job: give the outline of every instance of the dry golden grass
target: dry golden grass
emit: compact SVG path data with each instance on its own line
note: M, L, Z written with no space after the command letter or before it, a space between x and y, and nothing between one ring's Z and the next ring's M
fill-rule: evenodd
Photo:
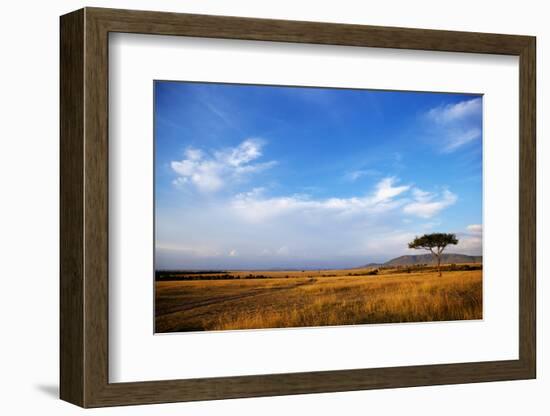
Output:
M348 271L318 271L298 272L294 271L260 272L264 276L270 273L269 278L257 279L176 281L156 282L156 332L164 332L295 327L379 323L414 322L482 319L482 270L445 272L441 278L435 272L386 274L375 276L346 276ZM255 272L230 272L241 273L243 277Z

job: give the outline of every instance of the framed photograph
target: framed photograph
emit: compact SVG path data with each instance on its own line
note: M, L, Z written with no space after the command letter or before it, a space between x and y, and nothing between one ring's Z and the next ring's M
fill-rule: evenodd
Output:
M83 407L92 407L526 379L536 378L535 287L535 159L535 37L91 8L84 8L61 17L61 386L60 398Z
M475 94L233 84L175 81L154 81L154 91L155 333L469 320L482 320L482 123L483 95ZM458 230L453 234L434 230ZM419 248L427 254L413 253Z

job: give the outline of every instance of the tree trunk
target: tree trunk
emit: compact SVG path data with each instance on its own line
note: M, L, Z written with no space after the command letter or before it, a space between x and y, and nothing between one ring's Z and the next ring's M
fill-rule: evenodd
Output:
M440 264L441 262L441 258L438 254L437 258L438 266L438 274L440 278L442 276Z

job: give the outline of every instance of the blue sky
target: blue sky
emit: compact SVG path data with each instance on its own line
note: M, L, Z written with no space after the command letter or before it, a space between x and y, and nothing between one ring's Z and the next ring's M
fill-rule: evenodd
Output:
M481 255L482 191L482 95L197 83L157 81L155 87L155 248L157 269L314 268L350 267L412 253L406 245L414 236L429 232L455 232L461 243L448 251Z

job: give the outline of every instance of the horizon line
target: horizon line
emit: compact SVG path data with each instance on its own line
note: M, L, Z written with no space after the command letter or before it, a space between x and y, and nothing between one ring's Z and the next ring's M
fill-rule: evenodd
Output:
M310 271L315 270L341 270L358 269L367 267L384 266L385 264L397 259L404 257L423 256L431 256L430 252L420 254L410 254L398 256L384 262L371 262L357 266L343 267L313 267L309 266L305 267L286 267L244 268L246 267L238 268L178 268L154 269L155 272L188 271L193 272L197 271L206 272L235 271L289 271L306 270ZM475 255L465 254L454 252L444 253L442 255L458 255L470 257L478 257L483 258L483 254Z

